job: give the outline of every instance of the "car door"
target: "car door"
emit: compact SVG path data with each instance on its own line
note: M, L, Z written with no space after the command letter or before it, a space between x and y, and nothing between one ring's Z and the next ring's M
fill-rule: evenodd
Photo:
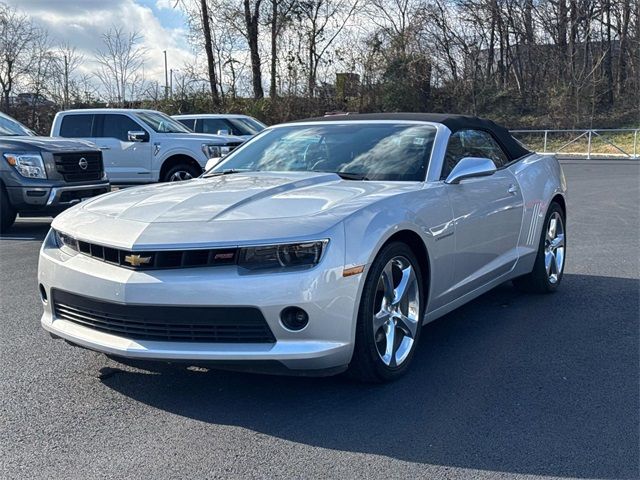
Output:
M125 114L98 114L96 118L96 136L94 141L103 152L103 158L106 172L111 181L117 183L135 183L151 180L152 149L147 129ZM148 134L142 142L129 142L128 131L143 131Z
M487 132L476 130L462 130L451 135L445 157L442 175L442 179L446 178L458 161L465 157L481 157L493 160L498 170L489 176L466 179L457 184L445 184L453 215L455 232L455 252L453 286L450 290L453 297L458 297L474 290L504 275L513 268L517 259L517 247L523 212L523 198L516 178L506 166L510 160L495 139Z

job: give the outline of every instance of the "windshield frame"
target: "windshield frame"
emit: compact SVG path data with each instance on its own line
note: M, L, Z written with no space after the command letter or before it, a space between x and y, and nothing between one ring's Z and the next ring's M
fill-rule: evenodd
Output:
M420 180L366 180L373 182L398 183L416 183L435 182L439 181L441 161L434 161L443 155L450 131L446 126L440 123L415 120L392 120L388 119L370 120L341 120L337 118L324 121L315 120L285 123L269 126L236 148L215 165L203 173L202 178L206 178L230 168L224 166L237 155L254 142L259 140L263 136L276 129L297 126L303 127L310 126L325 126L331 124L335 125L378 124L405 125L414 125L429 126L436 130L424 178ZM264 171L269 174L276 171ZM254 171L256 173L262 173L263 171ZM292 170L291 173L300 173ZM282 171L283 174L289 171ZM442 146L444 141L444 149Z
M193 134L194 132L190 129L181 123L177 120L161 112L155 111L148 111L143 111L133 112L135 119L141 122L156 133L165 134L185 134L183 133ZM167 122L169 125L173 126L178 127L178 131L165 131L156 129L156 127L146 119L145 120L145 115L150 116L152 115L161 117L163 121Z

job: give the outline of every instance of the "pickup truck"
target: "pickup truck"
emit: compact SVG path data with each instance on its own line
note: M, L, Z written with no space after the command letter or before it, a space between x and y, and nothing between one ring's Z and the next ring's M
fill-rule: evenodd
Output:
M96 144L103 154L106 172L111 182L119 184L131 184L185 180L199 176L209 159L222 157L241 144L243 140L232 136L197 134L169 116L153 110L135 109L106 109L71 110L56 113L50 135L87 140Z
M89 142L37 136L34 132L10 117L0 113L0 232L4 233L12 226L18 213L22 216L52 216L84 199L110 191L110 186L103 168L102 152Z

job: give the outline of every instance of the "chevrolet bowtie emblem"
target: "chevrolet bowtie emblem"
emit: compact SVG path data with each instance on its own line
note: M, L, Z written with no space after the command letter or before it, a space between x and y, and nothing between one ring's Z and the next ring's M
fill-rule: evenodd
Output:
M124 261L128 263L132 266L139 266L141 265L150 263L151 259L151 256L143 257L140 255L128 255L124 257Z

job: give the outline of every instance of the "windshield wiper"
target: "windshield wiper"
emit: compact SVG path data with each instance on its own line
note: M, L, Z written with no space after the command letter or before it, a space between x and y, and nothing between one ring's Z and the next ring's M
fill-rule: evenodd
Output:
M211 172L210 174L205 175L205 178L219 176L232 174L239 173L243 173L251 171L250 169L223 169L225 170L215 172Z
M343 179L348 180L370 180L367 175L358 173L346 172L334 172Z

